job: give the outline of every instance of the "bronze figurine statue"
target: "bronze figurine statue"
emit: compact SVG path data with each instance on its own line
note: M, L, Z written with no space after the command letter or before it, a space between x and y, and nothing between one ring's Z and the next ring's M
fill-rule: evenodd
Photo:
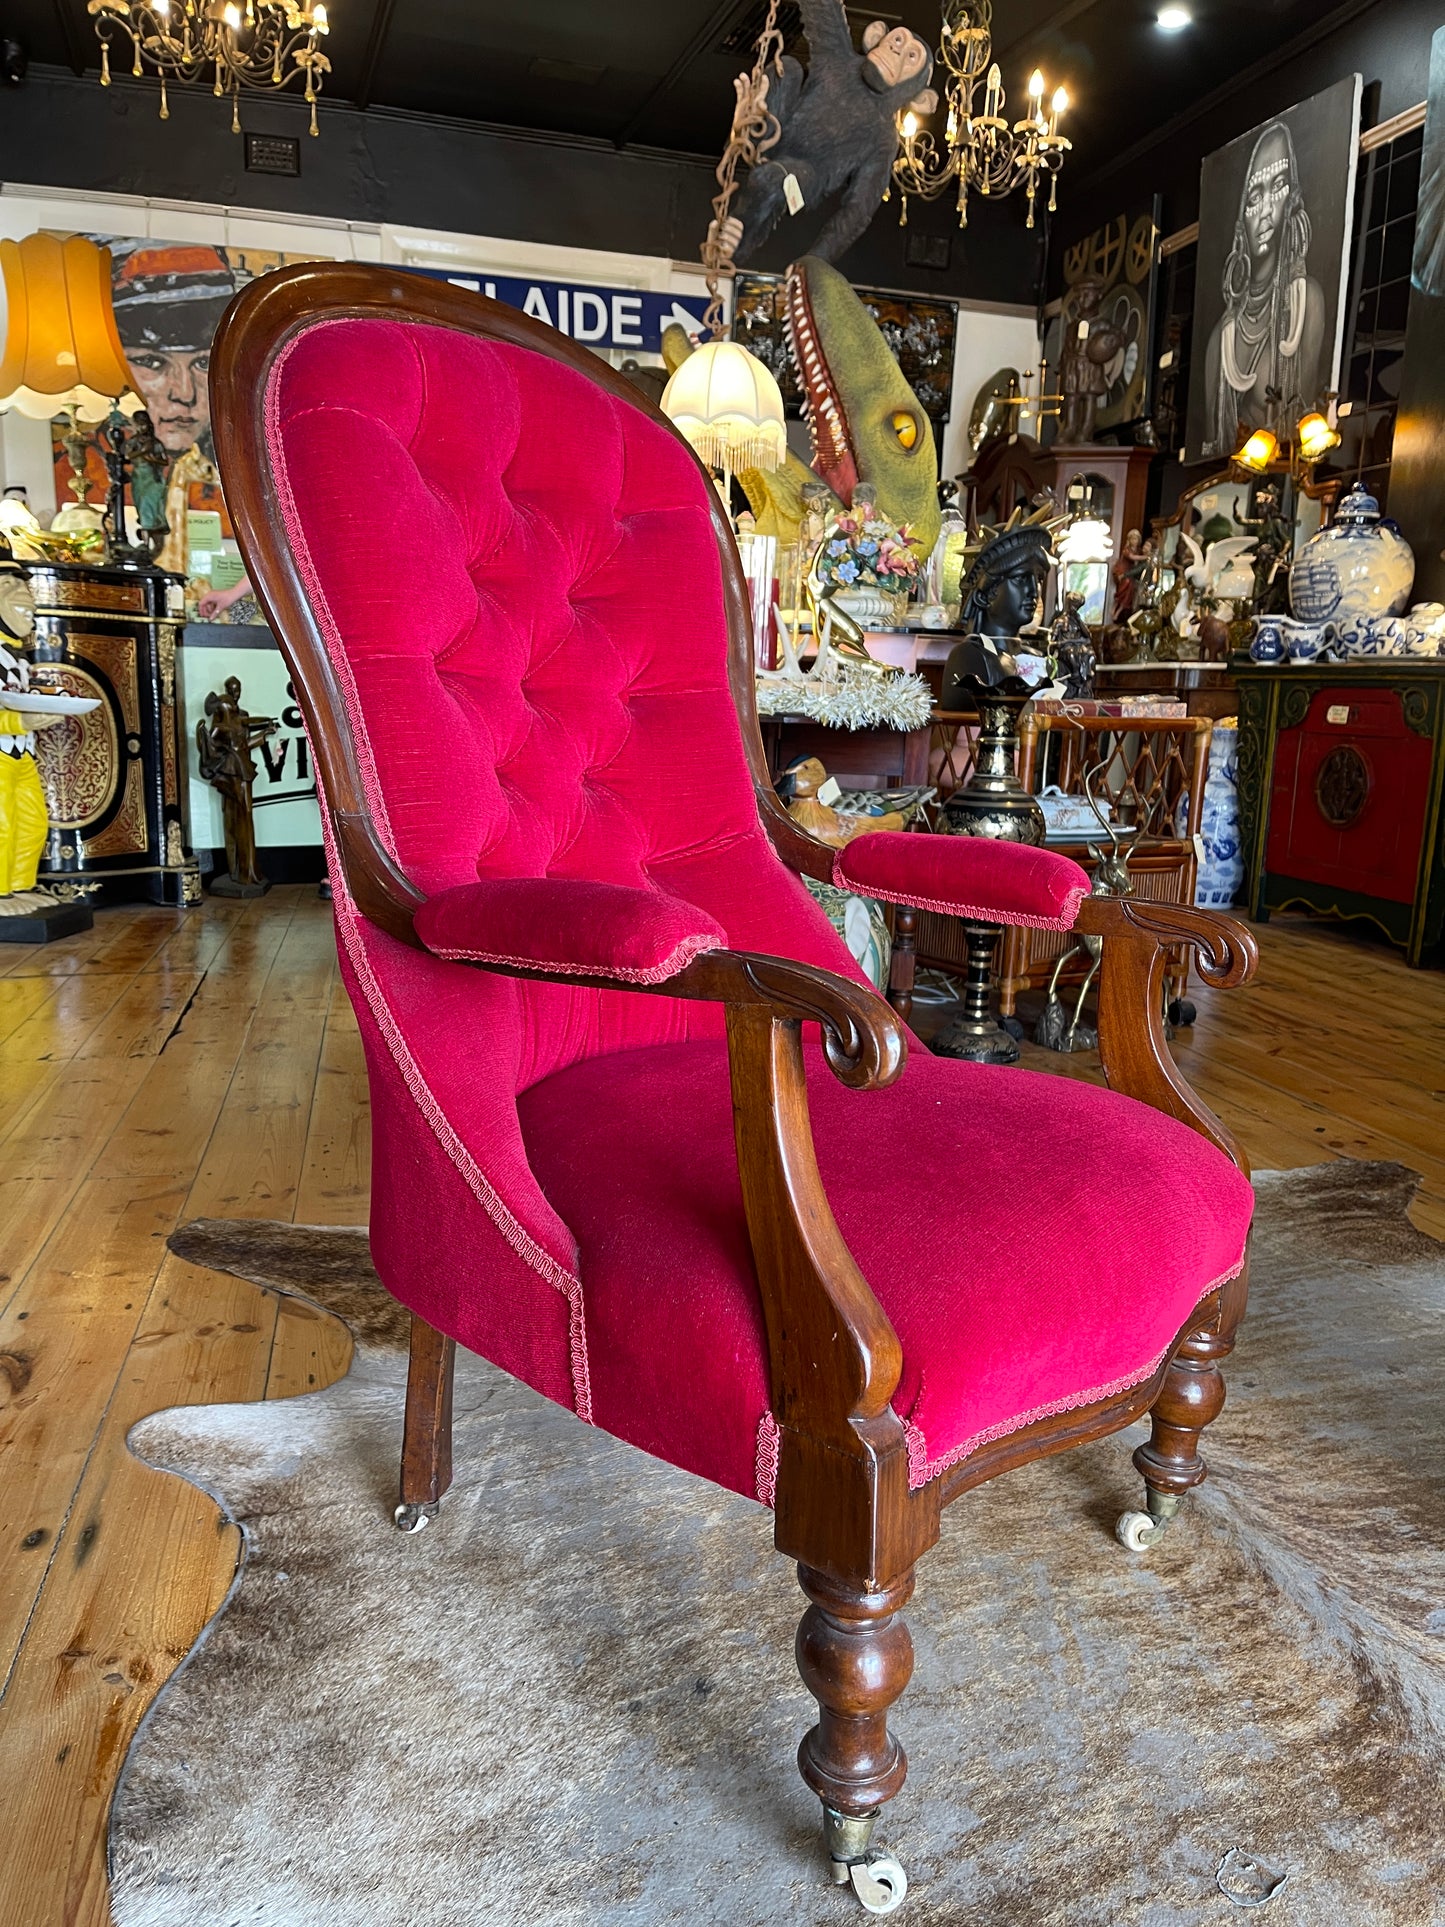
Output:
M200 773L221 795L228 874L211 882L213 895L246 898L264 895L271 886L258 870L254 826L253 786L258 772L251 751L280 727L276 719L250 716L241 706L241 684L237 676L228 677L221 692L206 695L204 720L197 721L196 736Z
M152 419L147 411L139 410L132 419L129 449L131 495L138 523L153 558L164 545L170 529L166 503L170 458L155 431Z
M1056 679L1063 683L1065 700L1073 701L1092 700L1095 695L1094 679L1097 661L1093 640L1080 614L1085 598L1081 592L1071 590L1064 593L1062 604L1050 628L1049 645Z

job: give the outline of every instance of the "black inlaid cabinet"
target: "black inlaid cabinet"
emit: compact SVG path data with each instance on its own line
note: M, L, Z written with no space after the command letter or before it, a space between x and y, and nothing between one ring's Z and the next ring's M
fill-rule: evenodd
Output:
M140 897L184 907L201 900L198 869L183 840L182 789L186 768L176 688L176 646L185 619L183 579L157 570L30 564L25 567L35 600L36 625L32 653L37 688L100 699L97 709L36 734L36 757L50 815L50 831L36 882L54 896L122 900Z

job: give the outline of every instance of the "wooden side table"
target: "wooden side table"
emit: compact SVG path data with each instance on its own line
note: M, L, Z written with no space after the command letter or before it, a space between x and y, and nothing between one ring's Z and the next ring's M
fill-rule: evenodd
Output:
M1445 834L1442 830L1442 795L1445 791L1445 660L1389 657L1325 665L1261 665L1239 657L1230 664L1239 686L1239 798L1250 915L1263 922L1276 909L1299 905L1342 918L1367 918L1403 949L1411 966L1439 960L1445 933Z

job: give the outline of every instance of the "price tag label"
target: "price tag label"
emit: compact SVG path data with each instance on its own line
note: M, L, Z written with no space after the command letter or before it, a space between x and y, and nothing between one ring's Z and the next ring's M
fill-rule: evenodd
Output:
M789 173L784 179L783 188L785 202L790 215L795 215L805 206L804 196L797 179L793 173Z
M1327 708L1326 715L1326 722L1331 725L1347 725L1350 719L1350 707L1346 705L1332 705Z

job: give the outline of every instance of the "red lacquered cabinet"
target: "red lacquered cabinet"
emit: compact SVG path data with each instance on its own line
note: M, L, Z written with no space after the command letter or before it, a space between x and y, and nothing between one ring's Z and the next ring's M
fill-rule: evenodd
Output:
M1240 690L1239 778L1242 844L1249 871L1249 908L1256 919L1293 904L1344 917L1367 917L1405 948L1410 963L1432 960L1440 950L1445 919L1445 856L1441 828L1445 746L1445 662L1403 657L1324 666L1235 664Z

